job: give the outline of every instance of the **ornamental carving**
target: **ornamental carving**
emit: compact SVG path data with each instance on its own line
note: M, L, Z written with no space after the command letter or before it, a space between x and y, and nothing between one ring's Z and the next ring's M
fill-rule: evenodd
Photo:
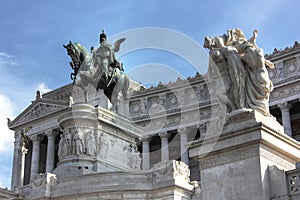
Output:
M296 58L295 57L287 60L285 60L283 62L285 74L287 78L290 77L297 75L299 71L298 63Z
M300 190L300 173L299 171L289 175L288 177L289 191L291 195L298 195Z
M190 171L188 167L185 163L178 161L172 160L168 160L170 161L161 162L157 164L154 165L152 169L153 177L155 181L162 179L166 180L166 178L169 179L179 179L177 178L183 179L187 181L189 181Z
M39 103L32 108L28 112L19 122L24 122L29 121L36 118L40 117L44 115L46 115L62 108L64 106L58 105L52 105Z
M283 99L283 98L295 95L298 95L300 90L300 85L289 85L291 86L279 88L274 91L270 94L270 101L273 101L279 99Z
M259 155L259 151L258 147L254 147L242 150L241 150L237 152L229 152L223 153L221 156L220 154L213 156L209 157L201 162L200 164L200 168L201 170L208 169L214 167L223 165L247 159L253 157L255 157Z
M141 113L141 101L134 101L130 102L130 109L129 107L130 111L131 116L132 115L136 115Z
M59 148L58 152L59 160L62 161L66 156L75 155L79 156L80 155L95 156L96 152L96 138L93 130L89 129L77 128L67 128L69 129L65 129L61 135L61 138L59 144Z

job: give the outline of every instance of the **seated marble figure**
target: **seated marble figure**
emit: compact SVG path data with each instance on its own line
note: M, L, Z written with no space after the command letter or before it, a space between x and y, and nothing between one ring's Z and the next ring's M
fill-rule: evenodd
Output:
M263 50L256 45L256 41L258 30L253 31L253 36L247 40L242 30L238 28L234 29L229 29L225 35L214 37L205 37L204 43L204 47L210 49L209 76L217 76L221 77L217 84L218 91L217 92L217 96L220 101L226 105L229 111L245 108L253 109L258 111L265 115L269 115L269 104L268 106L270 92L273 90L273 85L268 74L267 67L273 69L274 67L273 63L266 59L264 56Z

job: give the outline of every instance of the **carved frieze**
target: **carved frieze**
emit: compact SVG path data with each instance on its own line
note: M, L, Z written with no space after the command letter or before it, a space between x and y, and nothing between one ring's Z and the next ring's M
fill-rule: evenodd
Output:
M300 90L300 84L298 83L299 84L290 85L285 87L277 88L270 94L270 100L271 102L276 100L281 99L295 95L298 95Z
M295 165L282 158L267 150L262 148L260 148L259 155L263 157L270 161L271 161L283 167L287 170L291 170L295 168Z
M243 160L253 157L258 156L259 154L259 150L257 146L249 148L236 152L228 152L208 157L202 161L201 161L200 165L200 169L202 170L218 166Z
M36 105L28 111L25 115L19 122L20 123L26 122L40 117L56 111L64 107L65 106L59 105L53 105L41 103L39 103Z

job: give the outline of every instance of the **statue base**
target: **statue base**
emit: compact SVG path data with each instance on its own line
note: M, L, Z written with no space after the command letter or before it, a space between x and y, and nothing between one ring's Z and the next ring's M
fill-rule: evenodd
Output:
M27 199L52 199L56 200L63 199L69 200L78 199L141 199L145 200L162 199L184 199L189 200L200 199L201 191L197 182L191 182L189 178L189 170L187 165L179 161L171 160L159 163L153 166L152 170L143 170L125 173L123 172L113 172L97 173L90 175L86 174L79 177L72 177L60 179L57 179L54 174L47 173L36 176L30 187L30 190L25 191L25 187L23 191Z
M129 120L112 112L100 107L96 108L87 104L74 104L69 111L60 116L58 120L60 128L63 130L59 147L59 162L57 167L54 172L58 177L69 177L92 173L103 172L125 171L140 170L141 159L137 150L136 142L142 133L140 129L136 128Z
M224 127L222 133L219 135L207 133L207 137L191 143L189 151L190 157L198 160L200 164L201 178L202 200L219 199L268 199L272 198L270 185L272 185L272 181L269 177L269 167L274 166L282 170L290 170L295 168L295 163L300 162L300 143L284 134L282 126L272 117L267 117L256 111L252 110L238 110L227 115L227 122Z

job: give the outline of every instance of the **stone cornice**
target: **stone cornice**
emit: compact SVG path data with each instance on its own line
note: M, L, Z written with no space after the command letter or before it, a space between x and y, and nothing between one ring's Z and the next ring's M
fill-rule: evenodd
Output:
M286 47L285 49L281 50L279 50L275 48L273 52L271 54L267 54L265 55L266 59L268 59L272 61L278 60L284 57L286 57L292 54L299 53L300 51L300 45L296 40L294 44L294 45L290 47Z

